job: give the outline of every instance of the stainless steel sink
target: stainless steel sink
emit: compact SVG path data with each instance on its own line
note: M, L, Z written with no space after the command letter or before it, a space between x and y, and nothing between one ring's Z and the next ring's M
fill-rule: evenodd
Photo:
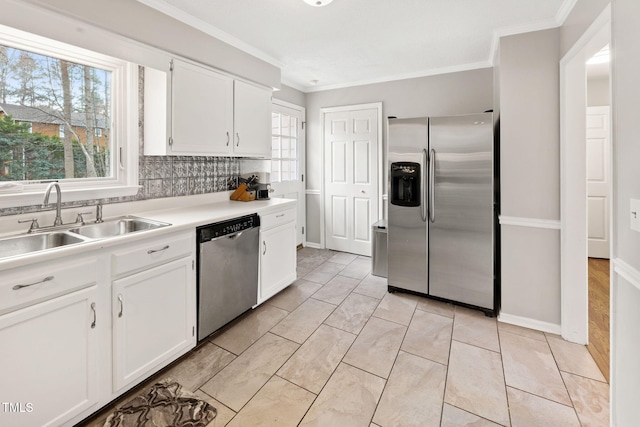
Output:
M131 216L126 216L105 221L104 223L80 225L70 229L47 231L42 230L31 234L24 234L0 239L0 259L69 245L82 243L96 239L100 239L112 237L164 227L172 224ZM66 229L69 225L63 225Z
M137 217L128 216L105 221L102 223L86 225L70 229L70 232L94 239L98 239L110 237L114 237L136 232L155 229L171 225L170 224Z
M51 232L50 233L23 235L4 239L0 239L0 258L8 257L26 254L33 252L84 242L86 240L66 232Z

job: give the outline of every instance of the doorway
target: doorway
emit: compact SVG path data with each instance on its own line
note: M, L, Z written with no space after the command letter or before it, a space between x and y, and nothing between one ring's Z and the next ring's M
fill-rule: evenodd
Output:
M323 186L322 191L324 211L323 219L324 237L324 247L335 250L367 256L371 256L372 246L372 224L380 218L380 207L381 147L381 103L329 108L322 108L323 136Z
M609 46L607 45L587 61L586 69L587 73L586 149L587 155L587 231L588 241L587 245L588 263L588 341L587 348L606 379L609 381L610 353L610 284L609 263L611 243L610 238L610 215L612 179L611 160L611 136Z
M611 41L611 6L607 6L597 19L560 62L561 86L561 332L563 337L569 341L586 345L589 341L588 288L588 237L586 231L588 227L587 170L587 117L585 113L587 106L587 94L585 89L587 80L586 62ZM609 224L607 232L611 235Z

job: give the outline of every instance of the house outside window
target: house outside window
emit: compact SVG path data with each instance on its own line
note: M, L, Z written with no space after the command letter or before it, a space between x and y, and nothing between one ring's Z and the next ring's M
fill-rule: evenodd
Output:
M37 192L45 188L41 181L57 180L63 189L74 189L73 196L66 196L68 201L137 194L137 81L138 65L12 28L0 26L0 69L9 70L0 76L0 85L7 89L0 103L0 122L4 122L0 130L0 189L6 181L25 183L30 186L4 186L12 190L0 192L0 208L32 203Z

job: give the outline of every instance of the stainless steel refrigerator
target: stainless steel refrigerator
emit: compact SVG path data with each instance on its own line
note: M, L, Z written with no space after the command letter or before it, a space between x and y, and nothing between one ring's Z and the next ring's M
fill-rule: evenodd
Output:
M492 112L459 116L400 119L388 119L388 162L389 166L388 217L388 284L390 290L402 289L480 308L488 312L494 311L494 166L493 121Z

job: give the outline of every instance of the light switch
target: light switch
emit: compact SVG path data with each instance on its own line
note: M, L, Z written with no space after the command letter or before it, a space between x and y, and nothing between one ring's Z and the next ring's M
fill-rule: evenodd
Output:
M631 229L640 232L640 200L634 199L630 199L630 223Z

